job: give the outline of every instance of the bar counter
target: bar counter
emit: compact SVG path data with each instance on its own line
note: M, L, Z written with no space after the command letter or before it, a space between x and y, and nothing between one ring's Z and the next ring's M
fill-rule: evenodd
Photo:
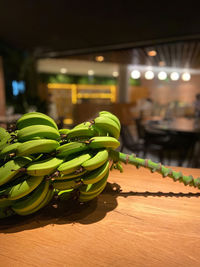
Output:
M164 178L160 175L143 168L138 170L133 166L125 166L122 174L115 170L110 173L109 182L105 190L96 200L84 205L74 204L70 200L59 203L58 207L49 206L33 215L4 220L0 222L0 266L6 267L11 266L65 266L69 267L80 266L180 266L200 266L200 193L198 189L186 186L169 178ZM200 176L200 169L193 169L177 167L171 169L196 177Z

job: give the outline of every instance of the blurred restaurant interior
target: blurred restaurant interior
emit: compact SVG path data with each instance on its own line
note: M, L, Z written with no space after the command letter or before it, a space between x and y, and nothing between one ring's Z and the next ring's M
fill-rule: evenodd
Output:
M120 139L121 143L120 150L156 160L169 165L192 167L200 167L200 62L200 25L198 8L173 4L165 3L165 6L156 6L151 3L131 3L119 1L102 1L96 7L94 2L50 1L8 1L0 3L1 14L0 19L0 125L6 127L15 122L23 113L31 111L39 111L48 114L58 123L59 127L70 128L79 123L92 119L102 110L109 110L119 117L122 126Z

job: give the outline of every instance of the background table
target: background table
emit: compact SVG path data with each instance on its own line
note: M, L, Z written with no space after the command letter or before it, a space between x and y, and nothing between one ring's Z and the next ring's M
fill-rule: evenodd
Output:
M194 188L186 187L178 182L174 183L171 178L163 178L158 174L153 174L147 169L142 168L138 170L133 166L125 166L123 175L114 169L109 178L109 183L104 192L99 198L86 205L76 205L70 208L71 202L65 202L57 208L48 207L34 215L1 222L0 227L0 266L68 266L164 266L200 266L200 191ZM185 174L191 174L196 177L200 175L200 169L173 168L173 169L180 170ZM120 186L122 191L117 193L114 189Z

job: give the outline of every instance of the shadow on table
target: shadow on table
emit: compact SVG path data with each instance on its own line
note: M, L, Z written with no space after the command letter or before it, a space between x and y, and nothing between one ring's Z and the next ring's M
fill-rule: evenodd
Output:
M83 224L91 224L101 220L105 217L107 213L115 209L118 205L117 201L117 197L121 196L122 197L138 196L147 197L185 197L189 198L194 197L200 197L200 193L190 193L156 192L151 192L147 191L143 192L135 192L131 191L127 192L122 192L119 185L115 183L107 183L106 187L99 197L87 203L81 204L77 201L71 200L64 201L64 200L55 203L51 202L48 206L37 212L37 213L26 216L15 216L4 219L1 219L0 229L0 233L8 234L36 228L43 227L47 225L62 224L74 224L78 223Z

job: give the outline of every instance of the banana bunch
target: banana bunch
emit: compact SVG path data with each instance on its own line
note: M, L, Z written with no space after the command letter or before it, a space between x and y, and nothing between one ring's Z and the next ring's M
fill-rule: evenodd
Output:
M0 127L0 218L2 218L16 214L21 215L28 215L37 211L49 203L55 194L61 199L65 199L72 195L76 195L80 202L85 202L94 198L102 192L106 185L109 172L109 149L115 149L119 146L120 124L118 118L109 112L103 111L93 121L81 123L72 129L59 129L54 121L47 115L37 112L33 112L25 114L16 122L16 128L8 131Z
M116 149L120 144L118 140L120 133L120 123L117 117L109 112L105 111L101 111L98 116L91 121L84 122L71 129L59 129L54 121L47 115L37 112L33 112L25 114L16 122L16 127L8 130L0 128L0 219L17 214L24 216L36 212L48 204L55 195L55 199L67 199L71 197L77 199L81 202L86 202L91 200L98 196L105 188L109 174L112 169L118 169L121 173L123 170L121 163L131 164L137 167L141 166L149 169L153 172L158 172L164 177L171 177L174 181L178 181L188 185L200 188L200 178L195 179L191 176L186 176L179 172L174 171L166 167L159 163L155 163L150 160L138 158L134 155L128 155L117 151ZM108 160L112 160L111 167Z

